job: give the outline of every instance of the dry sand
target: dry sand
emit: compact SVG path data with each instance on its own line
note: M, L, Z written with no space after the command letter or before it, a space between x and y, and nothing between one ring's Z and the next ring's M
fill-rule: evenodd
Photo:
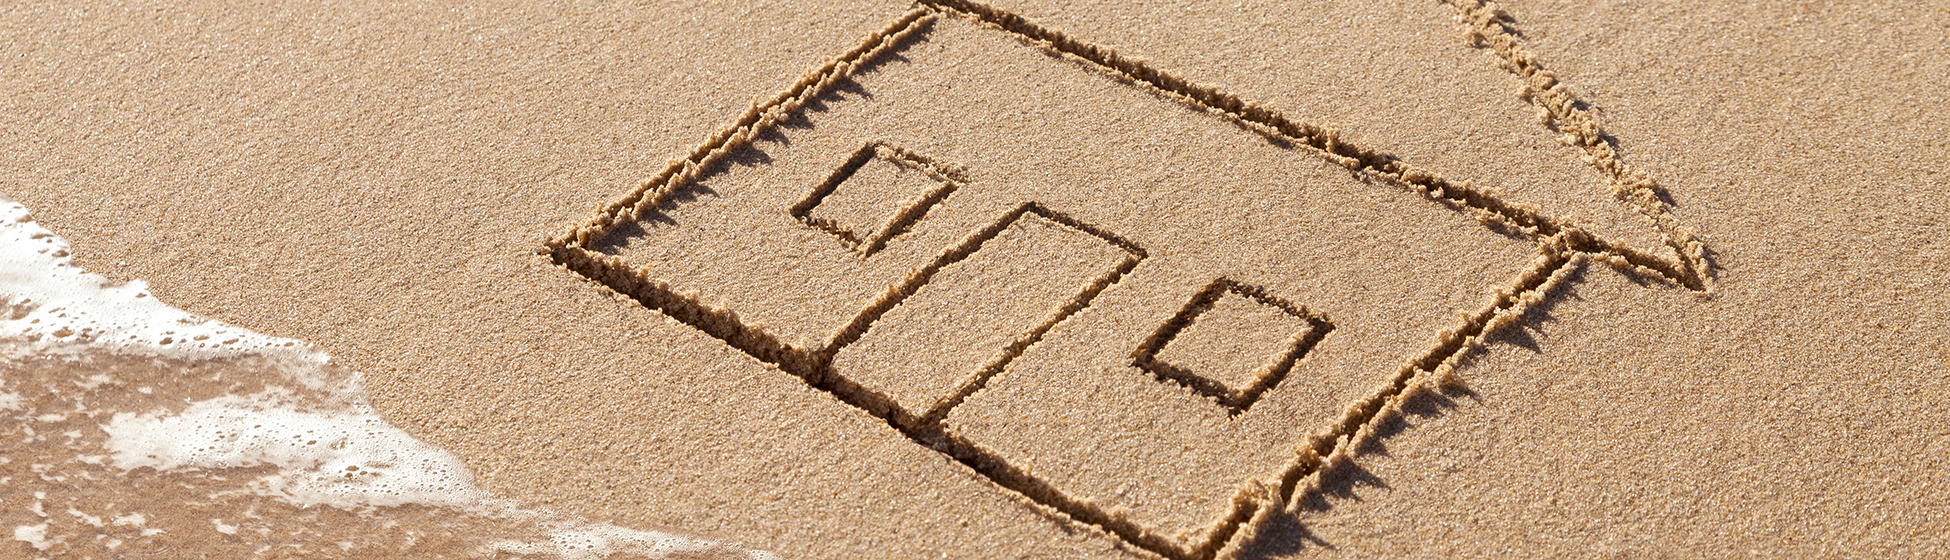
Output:
M1950 13L1939 7L1510 2L1503 17L1471 2L1127 5L1121 3L998 2L1039 27L1002 30L950 12L903 27L904 2L616 7L561 6L45 5L9 7L0 30L0 188L73 243L80 264L115 278L148 280L163 301L263 333L311 341L366 377L374 405L409 433L458 454L493 492L627 526L675 528L796 558L1430 555L1943 555L1949 545L1950 421L1937 398L1948 362L1944 180ZM782 98L809 71L889 29L899 33L848 80ZM776 99L778 125L709 154L752 103ZM1022 40L1027 28L1116 49L1095 54ZM1233 106L1171 76L1217 87L1270 111ZM694 154L720 160L695 169L668 163ZM657 206L631 208L641 184ZM623 200L621 218L588 222ZM834 173L865 152L854 176Z

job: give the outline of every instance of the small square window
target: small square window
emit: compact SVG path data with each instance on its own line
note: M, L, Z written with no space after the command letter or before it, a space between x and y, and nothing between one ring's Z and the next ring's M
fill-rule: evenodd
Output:
M1135 365L1162 379L1186 386L1239 414L1249 408L1260 396L1284 379L1294 366L1333 327L1327 321L1299 307L1265 293L1263 289L1220 278L1198 293L1135 354Z

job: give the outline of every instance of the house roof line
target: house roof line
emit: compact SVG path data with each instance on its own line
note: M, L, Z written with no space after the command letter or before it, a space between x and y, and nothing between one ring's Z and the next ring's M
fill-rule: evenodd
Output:
M753 104L737 121L563 236L549 241L537 253L553 257L555 263L669 315L696 314L685 322L729 325L711 334L789 371L806 369L765 333L740 326L734 314L673 299L664 306L645 299L643 293L662 293L618 258L587 248L619 226L677 203L690 183L787 117L889 51L898 49L942 14L971 18L1037 44L1223 116L1263 136L1317 153L1364 178L1413 189L1432 201L1475 214L1489 227L1510 227L1538 243L1539 257L1481 308L1441 334L1428 352L1408 362L1376 392L1346 409L1342 421L1304 446L1270 488L1256 478L1246 482L1219 521L1182 540L1063 492L970 443L890 421L891 427L949 456L1058 515L1088 524L1144 551L1173 560L1210 560L1236 543L1248 541L1262 518L1297 496L1301 481L1350 461L1360 440L1376 436L1377 425L1415 396L1453 384L1458 361L1497 331L1519 321L1528 308L1545 301L1590 259L1641 270L1699 292L1712 289L1703 244L1670 218L1670 205L1642 204L1640 208L1659 223L1678 259L1665 258L1608 240L1529 205L1507 202L1488 190L1446 179L1387 154L1340 140L1332 129L1298 122L1217 88L1196 83L972 0L920 0L915 6L841 56L824 63L769 100ZM1459 0L1469 23L1498 26L1508 38L1484 27L1485 42L1500 49L1497 53L1527 61L1529 74L1518 71L1562 126L1594 132L1597 143L1579 137L1589 154L1612 143L1553 76L1544 74L1508 27L1507 15L1485 20L1479 10L1496 8L1479 0ZM1660 200L1662 191L1623 163L1613 149L1611 159L1593 164L1628 186L1626 201ZM852 405L871 410L875 403L850 398L870 391L822 387Z
M1682 224L1674 217L1670 193L1654 179L1626 162L1617 148L1618 140L1603 128L1586 103L1575 94L1556 73L1545 68L1538 57L1527 48L1512 16L1493 0L1440 0L1457 11L1456 19L1471 47L1490 49L1503 60L1502 67L1524 83L1522 99L1544 109L1542 123L1546 128L1564 135L1570 143L1585 152L1588 165L1606 176L1615 199L1633 206L1660 231L1667 246L1676 251L1681 274L1695 281L1687 286L1698 291L1711 291L1713 279L1705 245L1693 229Z
M1489 190L1464 182L1452 181L1386 153L1342 140L1331 128L1295 121L1276 110L1250 102L1217 87L1198 83L1119 54L1114 50L1044 27L1015 14L970 0L920 0L914 7L839 57L831 59L764 103L754 103L733 125L710 138L683 160L677 160L571 232L539 249L544 254L552 247L587 246L623 223L670 204L679 187L704 174L706 169L830 88L885 52L897 49L942 13L973 19L1065 56L1085 61L1108 73L1119 76L1224 117L1271 140L1307 149L1363 177L1411 189L1434 201L1476 213L1488 226L1508 225L1535 241L1564 234L1573 250L1591 253L1617 265L1639 269L1696 291L1711 291L1704 245L1687 229L1672 219L1651 180L1633 180L1632 201L1652 200L1641 210L1654 218L1678 259L1655 255L1605 238L1530 205L1505 201ZM1525 60L1536 83L1555 78L1540 68L1509 31L1507 16L1484 24L1498 26L1505 36L1492 36L1490 43ZM1552 122L1578 123L1578 130L1597 130L1600 138L1610 138L1574 103L1553 103L1569 116ZM1621 163L1613 149L1611 159L1594 158L1600 170L1614 170L1627 179L1644 176ZM1532 98L1549 101L1568 94L1557 80ZM1605 140L1588 150L1609 149Z
M1219 114L1254 132L1310 149L1354 173L1413 189L1430 199L1488 213L1487 219L1509 223L1536 241L1566 233L1572 249L1616 258L1606 260L1645 270L1696 291L1709 291L1703 246L1692 233L1671 218L1655 182L1623 164L1594 120L1576 105L1554 75L1543 70L1510 31L1508 17L1468 20L1493 25L1501 35L1486 34L1488 44L1523 61L1520 74L1535 91L1530 98L1565 116L1550 122L1591 132L1590 141L1580 136L1579 144L1594 155L1594 165L1613 179L1615 193L1622 199L1640 204L1641 212L1652 218L1679 259L1662 257L1605 238L1530 205L1505 201L1491 192L1466 182L1452 181L1386 153L1342 140L1333 128L1291 120L1277 110L1248 101L1215 86L1201 84L1098 45L1037 24L1021 16L970 0L920 0L916 6L974 19L1052 51L1091 63L1103 70ZM1503 13L1489 3L1492 13Z

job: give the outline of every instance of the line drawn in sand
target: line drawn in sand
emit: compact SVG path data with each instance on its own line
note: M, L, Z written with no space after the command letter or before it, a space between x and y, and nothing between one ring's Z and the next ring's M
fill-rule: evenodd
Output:
M1334 328L1328 320L1301 307L1266 293L1264 289L1221 278L1194 295L1177 315L1160 327L1150 340L1133 353L1133 364L1163 379L1182 384L1211 398L1236 414L1245 412L1263 394L1286 377L1298 361ZM1254 348L1244 348L1249 358L1261 358L1260 363L1213 367L1188 367L1178 363L1173 351L1185 346L1224 346L1228 343L1256 345L1260 355L1253 355ZM1272 339L1251 340L1247 335L1259 330L1237 324L1252 322L1242 316L1256 312L1260 315L1273 315L1273 320L1259 319L1259 323L1288 323L1290 332L1275 332ZM1246 371L1251 375L1226 380L1205 372ZM1186 358L1197 360L1205 355L1240 353L1209 350L1203 354L1194 350L1182 352ZM1221 306L1222 302L1246 302L1244 306Z
M1144 552L1175 560L1207 560L1222 555L1253 527L1286 506L1307 478L1349 458L1356 440L1413 394L1452 383L1457 358L1552 292L1576 269L1594 260L1701 293L1713 287L1703 244L1673 220L1655 185L1622 163L1602 131L1517 41L1506 16L1486 2L1454 4L1472 40L1494 47L1552 116L1545 124L1574 128L1594 167L1613 179L1617 197L1639 207L1664 233L1670 256L1650 253L1602 238L1570 222L1336 137L1334 133L993 8L964 0L926 0L866 40L745 113L731 126L542 250L558 265L710 335L887 422L891 428L1054 514L1092 526ZM1310 306L1297 305L1291 282L1185 265L1184 251L1144 232L1115 204L1144 202L1110 191L1111 203L1085 204L1063 198L1088 186L1031 192L1005 203L983 202L1007 191L1013 178L967 159L972 148L953 148L954 163L913 139L794 140L789 149L825 154L790 162L754 157L757 143L819 113L830 122L852 79L939 31L938 22L962 21L1115 82L1246 131L1239 142L1261 141L1340 169L1347 187L1414 193L1416 213L1465 217L1484 226L1486 247L1511 237L1534 248L1509 279L1418 351L1318 429L1294 441L1278 466L1230 482L1231 496L1208 505L1208 521L1168 527L1144 516L1178 517L1106 506L1104 497L1027 451L997 446L975 423L954 420L1032 354L1109 323L1110 311L1169 299L1168 307L1137 314L1155 322L1103 328L1129 334L1115 366L1202 403L1230 422L1263 421L1266 399L1291 397L1299 384L1321 382L1317 373L1299 374L1334 345L1361 344L1359 330ZM1131 293L1175 293L1164 282L1194 282L1190 298L1137 298ZM706 240L739 248L736 258L695 252Z
M963 171L885 142L875 141L864 146L835 171L827 180L788 211L796 219L831 234L868 257L883 248L889 239L905 231L966 181ZM869 198L888 192L884 189L874 189L870 192L858 192L866 189L851 189L843 193L838 192L841 185L860 182L849 180L864 173L906 175L912 189L912 198L897 206L894 212L881 215L857 212L834 215L822 211L822 204L833 198ZM829 208L836 204L824 204Z

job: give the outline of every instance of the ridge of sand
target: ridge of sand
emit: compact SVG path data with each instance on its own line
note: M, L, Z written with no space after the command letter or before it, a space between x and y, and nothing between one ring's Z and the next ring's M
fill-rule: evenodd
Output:
M348 6L332 12L224 5L17 6L3 27L7 190L75 244L89 269L150 282L185 309L275 335L310 340L371 375L375 406L410 433L459 454L495 491L643 526L678 526L798 557L1128 557L1146 552L1038 505L889 428L885 420L529 254L739 114L739 106L909 9L889 3L747 6ZM1712 244L1698 273L1711 298L1571 252L1562 283L1467 358L1438 392L1423 373L1338 450L1344 453L1299 482L1286 509L1261 508L1237 538L1241 557L1357 555L1928 555L1944 549L1941 464L1950 424L1928 389L1940 384L1945 344L1943 159L1944 13L1922 4L1573 3L1508 2L1525 48L1545 58L1632 166L1670 186L1670 211ZM1346 125L1342 139L1434 169L1444 179L1490 186L1676 266L1657 227L1649 244L1605 230L1647 220L1610 195L1610 181L1528 114L1538 106L1508 92L1524 80L1496 67L1498 22L1473 21L1488 49L1467 49L1436 2L1319 6L1305 1L1129 5L1083 1L1010 3L1007 10L1208 80L1304 121ZM1315 300L1312 273L1244 279L1331 319L1336 328L1275 391L1296 388L1360 322L1339 304L1391 300L1392 292ZM1163 403L1206 404L1187 432L1234 416L1196 391L1135 368L1107 370L1106 381L1137 379ZM934 257L910 245L943 237L936 219L955 219L959 189L873 258ZM1209 282L1178 284L1128 340L1134 348ZM914 137L896 143L994 175L990 163ZM1103 312L1086 310L1046 333L1049 340L1101 331ZM1370 259L1385 264L1445 253L1445 236ZM1480 58L1481 79L1420 65ZM1124 216L1066 205L1051 208L1100 224ZM803 227L837 256L859 257L831 233ZM1285 409L1272 391L1238 419ZM1148 263L1166 262L1173 248L1146 244ZM1135 279L1107 288L1099 298L1129 297ZM1533 169L1520 161L1535 153L1565 160ZM1440 78L1390 86L1394 73ZM868 138L836 148L835 166ZM1178 177L1148 168L1119 176ZM1232 150L1187 159L1224 162ZM723 203L701 192L696 209Z
M1676 252L1684 283L1697 290L1709 290L1711 281L1705 246L1693 230L1679 223L1673 216L1669 196L1657 182L1624 161L1616 147L1617 140L1608 134L1582 101L1524 45L1514 19L1498 3L1488 0L1443 0L1458 11L1457 20L1474 46L1492 49L1504 62L1503 67L1524 81L1525 92L1521 97L1543 109L1538 114L1546 127L1564 134L1568 142L1585 151L1584 161L1608 177L1614 198L1631 204L1655 224L1664 237L1663 242Z
M1199 84L986 5L960 0L926 1L765 102L749 107L732 125L548 246L555 262L696 328L882 419L908 437L958 461L991 480L1065 516L1086 522L1170 559L1204 559L1219 555L1244 524L1290 501L1297 485L1320 467L1346 457L1347 443L1425 388L1452 378L1453 360L1547 294L1573 265L1592 257L1702 291L1708 286L1700 243L1667 216L1653 185L1621 165L1592 119L1573 106L1568 94L1501 26L1485 39L1515 61L1512 71L1531 79L1538 102L1554 108L1552 126L1573 127L1597 168L1621 175L1618 197L1632 199L1665 230L1679 260L1651 254L1597 236L1530 206L1506 202L1491 192L1446 179L1387 154L1343 141L1330 129L1299 122L1214 87ZM671 237L668 249L635 247L676 223L723 223L740 230L766 219L750 214L695 216L682 212L705 191L713 201L740 196L733 185L739 163L801 156L772 154L799 146L789 141L770 151L751 152L754 143L780 133L781 123L807 120L804 107L819 102L824 113L837 112L836 88L932 30L941 16L964 18L1015 36L1021 42L1078 61L1230 121L1281 146L1311 151L1365 180L1396 185L1537 243L1543 254L1480 309L1464 313L1464 322L1441 332L1434 346L1415 357L1365 397L1348 404L1332 427L1310 436L1287 466L1238 487L1216 522L1160 526L1097 503L1099 499L1067 491L1008 457L1034 452L977 443L942 421L1051 329L1117 282L1144 258L1144 250L1109 233L1095 233L1132 252L1133 257L1089 288L942 400L929 401L859 368L899 357L882 349L867 363L842 355L889 311L898 309L945 268L964 260L1027 212L1088 231L1094 227L1029 202L924 267L909 272L901 285L877 297L848 322L782 336L809 311L784 302L805 300L782 285L742 291L769 294L773 303L728 301L698 294L763 271L733 266L679 286L657 276L682 272L652 263L668 260L679 269L707 272L719 246L749 246L729 232L699 239ZM874 139L791 209L791 215L857 246L861 240L834 225L808 221L805 214L886 143ZM1508 25L1491 7L1474 6L1481 25ZM848 295L827 301L860 300L872 281ZM770 176L757 181L788 184L811 182ZM900 213L917 219L928 207L909 206ZM887 261L879 275L898 274L901 265ZM836 307L817 313L844 317ZM822 276L837 279L851 274L835 271ZM933 202L957 189L943 187Z
M1509 202L1530 205L1621 245L1661 255L1669 251L1664 231L1641 208L1618 197L1617 181L1595 161L1581 141L1553 127L1555 108L1544 107L1529 84L1490 43L1470 38L1493 35L1468 18L1469 0L1361 4L1292 0L1193 11L1170 5L1125 6L1093 1L1061 3L1002 1L994 5L1053 27L1087 30L1093 42L1143 54L1157 66L1179 70L1281 111L1296 120L1334 127L1346 140L1403 158L1453 181L1472 184ZM1149 25L1155 21L1183 21L1173 26ZM1588 113L1588 108L1573 104L1568 111Z

